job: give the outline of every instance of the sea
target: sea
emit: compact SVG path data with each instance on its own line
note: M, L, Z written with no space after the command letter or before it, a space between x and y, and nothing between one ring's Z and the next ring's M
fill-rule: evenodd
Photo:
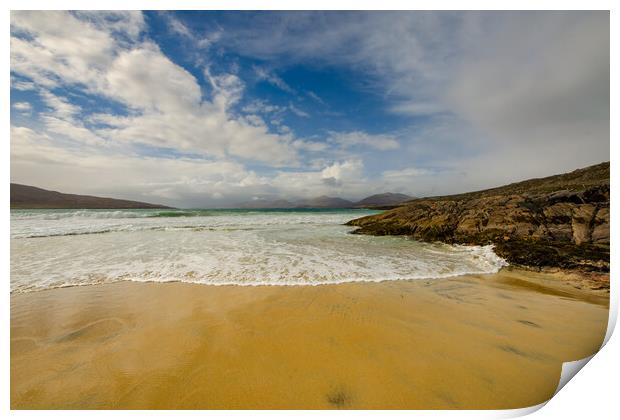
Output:
M405 237L379 237L351 234L353 227L343 225L348 220L377 213L376 211L359 209L274 209L265 210L223 209L163 210L159 209L121 210L11 210L11 293L21 293L53 288L125 281L150 282L183 282L213 285L278 286L320 285L348 282L377 282L381 281L434 279L466 274L494 273L506 264L489 246L465 246L418 242Z

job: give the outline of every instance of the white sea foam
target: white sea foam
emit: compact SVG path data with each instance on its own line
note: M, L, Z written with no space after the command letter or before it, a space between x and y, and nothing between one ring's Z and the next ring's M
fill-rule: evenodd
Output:
M336 211L202 211L177 217L153 216L156 211L12 211L11 219L11 291L19 292L57 287L129 280L136 281L177 281L208 284L265 285L310 285L362 281L408 280L449 277L453 275L496 272L506 263L492 252L492 248L419 243L402 237L374 237L348 234L351 228L342 225L345 221L371 213L362 210Z

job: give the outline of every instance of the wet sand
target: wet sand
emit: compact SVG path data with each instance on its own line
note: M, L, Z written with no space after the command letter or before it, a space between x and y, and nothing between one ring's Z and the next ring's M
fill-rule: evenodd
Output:
M558 383L562 362L588 357L600 347L606 330L609 298L605 291L582 290L558 279L558 275L504 269L498 274L425 281L399 281L300 287L267 287L209 286L178 283L120 283L49 290L11 296L11 408L216 409L304 408L309 409L489 409L518 408L538 404L551 397Z

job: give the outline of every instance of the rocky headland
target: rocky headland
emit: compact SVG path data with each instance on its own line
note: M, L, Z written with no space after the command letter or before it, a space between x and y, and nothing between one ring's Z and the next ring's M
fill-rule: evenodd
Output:
M352 220L346 224L359 227L352 233L376 235L406 235L421 241L439 241L447 243L479 245L493 244L496 253L512 265L540 269L578 270L595 274L609 272L610 240L610 162L606 162L564 174L529 180L487 190L455 195L415 199L401 206L383 213Z

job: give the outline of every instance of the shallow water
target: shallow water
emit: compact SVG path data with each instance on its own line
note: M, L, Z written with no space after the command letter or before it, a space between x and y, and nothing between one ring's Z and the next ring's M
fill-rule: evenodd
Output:
M492 252L491 247L471 247L421 243L401 237L374 237L348 234L353 228L343 225L346 221L376 212L365 210L305 210L12 210L11 215L11 291L20 292L66 286L114 282L122 280L145 281L178 281L209 284L268 285L295 285L339 283L353 281L377 281L407 279L442 278L462 274L495 273L506 263Z

